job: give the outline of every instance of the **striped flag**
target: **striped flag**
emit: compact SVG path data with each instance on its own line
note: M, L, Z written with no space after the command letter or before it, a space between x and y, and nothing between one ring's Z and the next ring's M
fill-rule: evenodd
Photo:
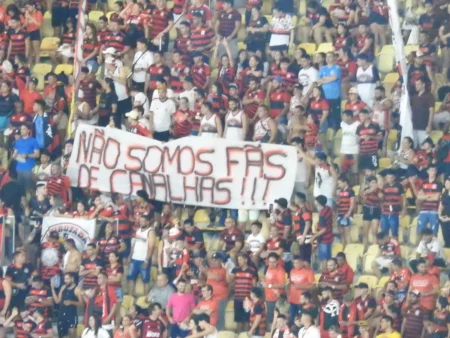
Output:
M73 92L70 112L70 116L67 133L69 139L72 133L72 124L73 116L75 109L75 103L78 95L79 81L79 76L81 69L81 63L83 59L83 53L84 33L86 29L86 25L88 21L88 15L87 11L88 7L88 0L80 0L78 9L77 28L74 55L74 71L73 75L74 81Z

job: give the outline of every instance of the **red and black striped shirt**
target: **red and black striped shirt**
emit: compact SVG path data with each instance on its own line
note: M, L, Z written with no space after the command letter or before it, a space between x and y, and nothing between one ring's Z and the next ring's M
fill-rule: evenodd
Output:
M376 208L380 208L381 206L381 201L380 194L382 191L379 187L376 191L370 192L364 192L364 206Z
M291 94L284 88L277 88L277 89L273 91L270 95L270 110L269 114L271 118L276 118L281 115L282 112L285 108L285 104L290 102L291 96Z
M75 43L76 37L76 33L72 31L73 32L67 32L62 35L61 40L61 44L67 44L72 45Z
M216 94L209 94L207 98L207 101L212 104L212 107L213 111L218 112L221 110L223 111L227 111L229 102L228 101L228 97L224 94L223 93L220 97Z
M317 227L317 232L322 231L320 230L325 229L325 232L318 238L318 242L322 244L331 244L333 241L333 229L332 225L333 221L333 214L332 209L328 206L324 206L322 210L319 213L319 219Z
M182 60L187 65L191 64L190 63L189 52L188 47L190 43L190 35L188 36L181 36L177 37L174 43L174 51L176 51L180 52Z
M173 3L173 9L172 7L173 14L177 15L181 15L183 13L183 9L185 8L187 0L174 0Z
M133 15L129 16L126 22L127 30L135 30L139 32L145 31L144 30L144 28L147 20L145 16L141 14L137 15Z
M197 64L193 65L191 69L191 74L193 81L194 86L198 88L204 88L206 85L211 74L211 72L210 68L207 64L203 63L199 65Z
M392 185L386 184L383 188L383 192L382 213L390 215L397 214L402 210L402 204L404 191L403 186L399 183L395 183Z
M52 242L48 241L41 244L41 246L42 250L46 250L46 249L54 251L55 249L58 254L58 259L59 259L58 263L52 266L49 266L41 265L41 269L40 274L42 278L42 279L47 281L49 280L60 272L60 268L59 263L60 263L62 258L61 243L58 241Z
M123 52L124 49L126 45L126 34L122 32L116 33L110 32L105 38L104 44L105 48L111 47L115 48L117 52Z
M319 124L324 112L325 111L329 111L330 109L329 103L326 99L322 98L320 99L315 99L311 101L309 111L308 111L311 116L313 120L316 124Z
M203 26L201 27L196 27L192 28L191 32L190 41L191 46L195 49L199 48L203 48L211 44L214 38L215 38L215 34L213 30L208 26ZM208 53L212 50L211 49L210 47L209 50L202 50L203 53Z
M258 97L262 102L265 98L265 92L260 89L252 90L248 89L245 95L246 98L251 99ZM258 108L260 104L256 102L254 102L244 106L245 113L247 114L250 119L252 119L256 114Z
M97 268L101 268L103 267L103 263L100 257L95 257L93 260L88 257L88 258L83 259L81 266L83 266L85 270L96 270ZM95 288L98 286L97 281L97 276L86 275L83 280L83 289L88 289Z
M114 276L118 274L122 274L123 276L124 270L122 265L118 263L113 268L110 263L106 267L106 272L108 276ZM121 283L120 282L118 283L110 283L108 284L112 286L117 288L121 287Z
M157 81L162 80L166 77L170 77L170 68L167 66L163 64L154 64L150 66L148 71L150 75L149 86L149 88L153 90L157 89Z
M181 93L183 90L183 80L189 70L189 69L185 63L179 63L177 64L172 64L171 80L170 83L171 83L171 87L175 93Z
M50 289L44 287L43 289L39 289L33 288L29 291L28 296L35 296L39 298L39 299L43 299L52 298L52 294L50 290ZM42 303L40 300L32 302L28 307L28 311L32 312L37 308L43 308L44 310L44 314L46 317L49 316L50 312L50 307L47 306Z
M361 138L359 142L360 148L360 154L365 155L377 155L378 151L378 147L379 141L375 136L381 135L381 130L378 124L370 122L368 126L365 126L364 123L359 125L357 128L357 135L361 137L361 136L366 135L370 136L371 138L366 140Z
M302 208L298 207L296 211L292 214L292 218L294 229L295 236L298 238L298 237L303 236L305 230L306 224L306 222L311 222L312 220L312 214L310 210L306 207L302 209ZM311 234L312 230L312 226L311 225L308 234Z
M274 76L279 76L282 78L283 82L283 86L288 87L286 88L291 89L298 81L298 75L292 72L280 70L274 70L273 73Z
M119 249L123 241L119 236L113 235L108 239L104 238L100 239L97 243L98 251L98 253L103 260L107 260L108 256L110 252L118 252Z
M250 295L251 290L258 277L257 272L253 267L248 266L244 271L241 267L234 267L231 273L234 275L235 289L235 300L243 300Z
M188 117L194 116L195 113L189 110L185 110L185 111L179 109L175 112L174 117L174 130L173 132L175 137L178 138L184 137L189 135L192 128L192 123L189 121Z
M25 55L26 49L26 40L30 38L29 37L28 33L21 29L19 31L15 31L11 30L8 33L8 37L11 44L10 59L14 58L17 55Z
M37 326L33 321L29 320L26 321L20 320L16 321L15 322L15 335L14 333L15 338L27 338L31 337L31 336L30 332L34 330Z
M348 187L347 188L338 192L337 196L338 212L338 216L342 216L347 214L349 212L351 204L351 199L355 197L355 194L352 188Z
M428 179L424 181L423 182L420 188L424 193L426 195L437 194L441 195L443 189L443 185L439 182L435 181L431 182ZM437 211L439 206L440 201L439 197L438 199L433 201L425 199L422 203L421 211Z
M237 10L232 8L229 13L224 10L219 13L219 24L218 31L220 35L224 37L228 37L232 34L236 27L236 22L241 22L241 15Z
M259 315L261 316L261 321L260 319L259 323L253 332L254 337L255 336L265 336L266 330L266 306L264 301L262 300L258 300L253 306L250 313L250 325L252 328L258 314Z
M221 65L219 65L219 69L218 74L217 81L222 85L224 94L228 95L229 93L229 88L230 84L234 82L235 72L236 71L234 67L229 66L225 68Z
M171 10L165 7L161 9L157 8L153 9L151 17L148 23L148 24L150 28L150 38L153 39L160 33L169 26L169 23L174 21L173 12L172 14Z
M91 39L85 38L83 44L83 58L87 58L89 55L93 53L95 49L99 47L97 43L95 43L95 41ZM96 58L96 55L95 55L89 60L92 60Z

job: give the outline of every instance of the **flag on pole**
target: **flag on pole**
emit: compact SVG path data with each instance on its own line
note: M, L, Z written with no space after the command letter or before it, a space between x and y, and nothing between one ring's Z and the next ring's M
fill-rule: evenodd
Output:
M413 138L413 134L412 115L411 110L408 90L407 86L408 82L408 73L406 59L404 51L404 44L401 29L397 0L386 0L389 8L389 14L390 24L392 31L392 41L395 51L396 65L398 66L398 70L403 79L400 104L400 124L402 127L402 139L407 136Z
M69 123L67 129L67 134L70 139L72 132L72 127L73 115L75 111L75 103L78 95L79 81L79 75L81 71L81 63L83 59L83 51L84 33L86 29L86 25L88 20L87 12L88 4L88 0L80 0L78 9L77 24L76 40L75 42L73 76L74 81L72 97L72 101L70 107L70 114Z

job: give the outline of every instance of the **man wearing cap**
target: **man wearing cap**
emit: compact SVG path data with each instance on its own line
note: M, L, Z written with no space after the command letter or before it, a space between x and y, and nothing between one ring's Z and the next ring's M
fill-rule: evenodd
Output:
M163 142L169 141L170 133L172 129L173 123L173 116L176 111L176 107L174 101L167 97L167 90L165 86L159 88L158 91L159 97L151 102L150 111L150 118L151 124L154 128L153 133L153 137L157 140Z
M402 310L403 320L401 328L401 332L402 338L413 338L420 337L424 329L425 323L426 321L430 320L430 309L425 309L421 304L421 292L417 290L412 290L408 292L408 297L406 303ZM435 306L433 303L433 310Z
M152 132L142 123L140 123L142 108L136 106L133 110L125 114L125 117L127 117L128 125L128 131L134 134L135 134L146 137L152 138Z
M36 90L36 86L38 85L38 79L34 77L31 77L27 87L20 93L20 99L23 101L24 105L24 112L30 115L33 115L33 106L35 101L42 98L40 93Z

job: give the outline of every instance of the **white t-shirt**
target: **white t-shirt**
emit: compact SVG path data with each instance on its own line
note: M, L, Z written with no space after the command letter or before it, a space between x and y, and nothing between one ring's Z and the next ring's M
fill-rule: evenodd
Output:
M153 112L153 124L155 132L164 132L169 130L171 123L171 119L176 110L175 104L172 100L167 98L163 103L160 99L153 100L151 104L150 111Z
M96 336L94 331L89 329L90 328L85 328L82 334L82 338L110 338L110 336L108 332L104 329L100 327Z
M174 99L175 98L175 94L173 90L169 88L167 88L166 96L170 99ZM156 99L159 99L159 92L158 90L154 90L152 97L152 101Z
M250 251L253 253L257 252L265 243L266 241L264 237L261 233L257 234L256 236L251 233L247 238L246 243L248 243Z
M303 327L300 330L298 334L298 338L321 338L320 330L315 326L314 325L307 328Z
M342 133L341 148L341 154L350 154L354 155L359 153L359 146L357 138L357 134L356 132L360 122L355 120L352 124L348 124L342 121L341 124Z
M424 240L421 240L418 246L416 251L423 257L425 257L426 256L428 251L433 252L431 253L436 253L436 258L443 258L445 257L442 246L439 242L437 238L433 238L431 242L426 244L425 244ZM425 249L428 248L428 250Z
M153 53L149 51L144 52L137 51L134 56L133 64L134 66L135 71L133 73L132 80L136 82L141 83L145 82L148 68L154 63ZM135 70L139 68L145 68L145 70L139 71Z
M188 91L183 91L183 92L179 94L178 100L179 100L184 97L188 99L188 105L190 110L193 111L195 107L195 92L194 88Z
M135 102L140 102L140 105L142 105L144 112L144 116L147 116L149 113L150 103L146 94L139 92L134 97L134 99L133 106Z
M313 83L313 82L317 81L318 77L318 70L311 66L307 69L301 69L298 75L299 81L300 84L303 85L303 95L306 95L307 93L310 89Z

